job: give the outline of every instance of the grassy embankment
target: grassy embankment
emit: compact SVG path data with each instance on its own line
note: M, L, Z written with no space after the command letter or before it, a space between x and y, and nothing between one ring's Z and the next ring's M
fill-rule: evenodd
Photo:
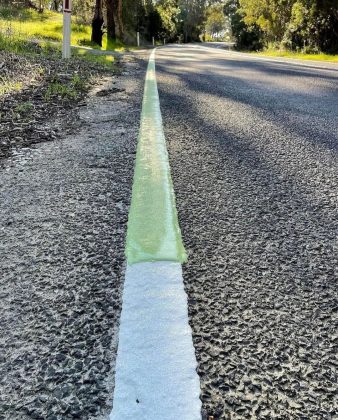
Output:
M338 55L322 54L313 54L299 53L287 51L271 50L267 50L262 52L254 53L255 55L271 57L278 57L298 59L307 60L323 61L332 62L337 62L338 64Z
M36 44L40 46L45 53L51 53L52 50L61 51L63 19L62 14L49 11L39 13L31 9L17 9L0 7L0 50L3 50L18 53L34 53ZM74 56L83 56L83 58L103 64L113 62L114 58L111 54L91 56L85 48L81 49L81 46L99 49L101 48L91 44L91 26L80 24L73 17L72 28L71 44L78 48L73 50ZM122 43L109 41L104 37L102 50L124 51L124 47Z
M74 49L71 60L61 60L62 14L50 12L38 13L33 10L0 7L0 159L10 155L13 150L43 141L50 141L71 132L74 127L78 127L78 106L86 96L89 90L104 77L109 77L119 71L119 61L117 56L109 52L112 48L116 51L124 47L117 44L108 46L109 50L98 55L91 54L87 47L92 47L90 43L91 29L89 25L81 25L74 19L72 23L72 45L79 48Z
M19 55L23 55L32 62L34 56L38 59L50 58L55 61L61 58L62 31L63 27L63 18L62 14L49 11L41 13L31 9L22 9L3 7L0 6L0 53L13 53ZM81 47L88 47L96 49L101 48L91 44L91 29L90 25L79 24L73 17L72 28L71 44L75 47L72 52L73 56L72 62L78 61L80 65L83 61L114 71L115 64L115 57L108 52L101 55L91 54L89 50ZM69 86L64 86L58 82L51 82L50 88L54 91L59 91L60 94L75 97L76 95L83 86L79 84L77 79L79 76L75 74L74 79L70 81ZM6 93L18 91L22 90L23 84L19 77L9 77L5 74L0 83L0 97ZM105 36L102 50L106 50L123 51L124 47L121 43L108 43ZM56 83L56 87L52 84Z

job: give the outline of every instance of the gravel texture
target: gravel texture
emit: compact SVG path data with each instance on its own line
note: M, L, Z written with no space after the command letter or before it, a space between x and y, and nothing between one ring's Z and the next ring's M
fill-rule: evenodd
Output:
M184 268L185 284L189 299L189 311L201 382L204 417L218 419L338 419L337 357L338 341L337 263L338 203L338 71L320 64L318 69L294 64L253 60L228 53L220 54L190 47L170 47L157 53L157 67L160 96L181 228L190 259Z
M113 64L105 66L95 62L90 62L82 57L76 57L66 62L60 58L60 53L51 50L49 54L37 53L25 55L0 51L0 159L11 155L12 151L44 141L51 141L71 133L78 127L78 119L73 117L77 112L77 107L83 105L83 100L91 86L102 77L119 72L118 60ZM66 90L60 90L66 86Z
M93 91L79 115L80 131L59 141L44 143L15 151L10 158L1 160L0 177L0 300L0 419L12 420L41 419L106 419L111 408L118 322L121 306L121 291L124 267L124 243L141 106L144 71L143 61L137 62L129 60L121 77L106 78Z

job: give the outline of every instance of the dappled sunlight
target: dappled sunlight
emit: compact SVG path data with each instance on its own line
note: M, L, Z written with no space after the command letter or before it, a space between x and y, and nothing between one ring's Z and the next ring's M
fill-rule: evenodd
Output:
M278 177L285 177L297 187L297 194L303 195L315 205L322 206L323 202L337 205L337 196L333 195L328 196L325 189L319 188L318 179L312 175L318 172L331 172L333 167L338 165L337 147L338 143L338 134L333 138L327 135L327 128L338 133L338 123L336 117L338 110L337 97L325 80L312 83L312 75L306 72L306 77L301 77L301 68L298 76L292 74L291 79L297 77L296 84L286 83L285 78L278 78L275 74L263 76L268 70L263 63L257 68L248 63L246 68L229 69L225 63L224 69L220 64L212 65L201 62L191 68L177 61L169 63L158 56L158 78L159 88L169 91L174 79L180 85L180 97L172 99L181 102L194 116L194 123L210 133L215 133L215 146L222 148L222 134L226 140L230 138L242 148L250 137L255 139L254 134L265 139L263 148L259 142L251 141L250 147L261 163ZM324 117L317 112L320 103L326 103L332 101L331 112ZM189 93L191 89L198 93L198 104L191 98ZM334 184L326 187L334 190L338 184L338 178ZM318 152L326 158L318 162ZM218 83L224 76L224 84ZM277 72L285 72L278 67ZM241 84L233 83L241 79ZM304 101L309 105L304 109ZM209 103L214 103L211 111ZM278 138L279 142L269 141ZM286 72L285 77L291 77ZM331 77L331 82L337 78ZM274 89L277 93L274 99ZM280 114L276 114L277 109Z
M27 41L27 39L41 39L62 42L63 14L47 11L42 14L32 11L32 13L22 15L14 16L10 19L0 16L0 34L9 38L16 39L22 39ZM91 29L89 25L85 25L77 24L74 19L72 23L72 31L71 42L75 45L83 43L90 42L91 34Z
M305 95L310 99L318 99L325 91L325 96L329 97L333 94L331 81L337 81L337 85L336 89L338 90L338 69L318 69L311 67L305 67L293 64L293 63L285 65L282 63L269 61L253 62L243 58L235 57L229 55L221 58L217 54L211 66L205 51L199 54L186 54L178 50L177 52L170 51L164 55L161 51L158 52L159 64L165 66L165 71L169 74L178 75L183 75L187 72L202 76L206 76L203 83L212 83L211 78L220 76L229 79L238 79L243 80L243 87L246 86L268 89L291 94L299 91L298 83L302 83L307 79L321 79L319 84L310 83L305 94L304 90L300 95ZM285 82L291 79L295 79L296 84ZM190 63L186 65L183 63Z

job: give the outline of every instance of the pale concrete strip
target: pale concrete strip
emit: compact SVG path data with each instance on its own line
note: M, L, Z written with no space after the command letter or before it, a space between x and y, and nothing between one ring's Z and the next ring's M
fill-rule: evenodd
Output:
M183 285L181 264L172 262L136 263L127 267L124 289L116 370L113 410L109 420L201 420L200 384L196 369L197 365L192 340L191 329L188 322L187 299Z

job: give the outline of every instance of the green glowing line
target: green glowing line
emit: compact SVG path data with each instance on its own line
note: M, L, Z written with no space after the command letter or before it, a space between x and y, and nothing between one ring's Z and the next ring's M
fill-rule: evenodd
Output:
M162 122L155 70L155 51L154 49L149 60L146 78L138 143L131 205L129 214L126 249L126 255L129 264L151 261L169 261L184 262L187 258L182 241L177 215L174 192L170 173L170 169Z

